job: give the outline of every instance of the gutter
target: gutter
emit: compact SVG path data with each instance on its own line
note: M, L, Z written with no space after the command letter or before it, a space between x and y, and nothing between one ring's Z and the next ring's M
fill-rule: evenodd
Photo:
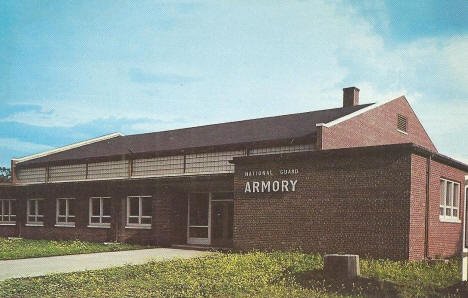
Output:
M424 259L428 259L429 257L429 228L430 196L430 182L431 168L431 164L433 156L431 153L427 158L426 173L426 185L425 212L425 229L424 250Z

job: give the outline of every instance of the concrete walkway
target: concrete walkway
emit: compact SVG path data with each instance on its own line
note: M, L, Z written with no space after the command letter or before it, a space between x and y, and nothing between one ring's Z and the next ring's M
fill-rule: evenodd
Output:
M11 278L41 276L52 273L60 273L99 269L127 265L142 264L151 260L160 261L177 258L191 258L213 254L213 252L164 248L156 248L152 249L134 250L129 251L109 252L88 254L61 256L47 257L0 261L0 281Z

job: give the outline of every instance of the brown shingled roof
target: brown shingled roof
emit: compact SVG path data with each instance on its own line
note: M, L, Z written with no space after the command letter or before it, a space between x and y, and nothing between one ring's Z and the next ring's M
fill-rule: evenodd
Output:
M187 128L165 131L116 137L76 148L26 161L20 163L21 166L69 160L88 159L141 153L174 151L188 149L239 144L245 144L302 138L314 136L316 131L316 124L329 122L364 108L372 104L364 104L355 106L270 117Z

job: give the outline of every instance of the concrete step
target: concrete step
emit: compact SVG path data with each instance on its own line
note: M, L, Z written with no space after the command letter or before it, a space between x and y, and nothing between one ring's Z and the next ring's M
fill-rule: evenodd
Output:
M201 245L181 244L174 244L170 246L172 247L170 248L183 249L190 250L209 251L218 251L225 252L230 251L233 249L229 247L218 247L206 245Z

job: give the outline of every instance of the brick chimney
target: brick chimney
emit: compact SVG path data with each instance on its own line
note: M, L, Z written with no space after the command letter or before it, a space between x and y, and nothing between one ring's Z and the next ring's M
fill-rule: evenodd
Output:
M346 87L348 88L343 88L343 107L347 107L359 105L359 92L360 90L356 87Z

